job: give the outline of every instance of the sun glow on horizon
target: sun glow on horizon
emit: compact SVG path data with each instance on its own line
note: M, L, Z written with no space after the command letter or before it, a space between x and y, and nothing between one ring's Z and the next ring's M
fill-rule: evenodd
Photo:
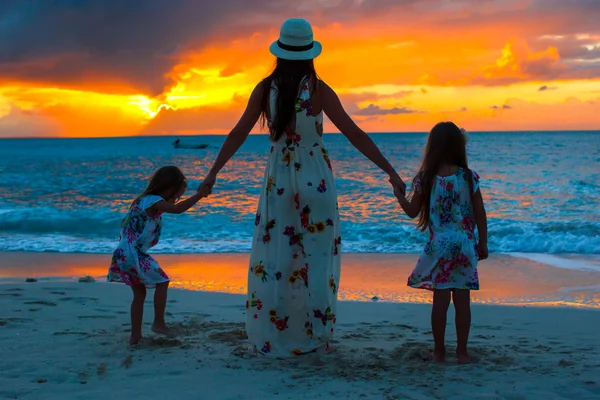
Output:
M566 33L558 15L537 24L526 19L511 21L509 34L505 20L495 15L504 11L526 12L528 5L511 4L487 4L479 17L488 19L484 22L453 9L431 10L417 22L407 17L401 25L390 15L378 19L368 14L352 16L348 21L330 21L316 14L313 23L316 38L323 43L323 54L314 61L319 75L335 89L348 112L364 130L377 132L426 131L439 120L454 120L471 130L580 130L600 128L600 68L600 32ZM278 30L269 25L262 30L218 32L206 43L173 54L173 64L165 75L167 82L159 93L136 89L116 79L113 84L105 77L97 81L92 78L74 88L67 84L5 79L0 90L0 136L98 136L227 133L240 116L255 85L267 75L273 63L268 47ZM446 18L464 19L462 24L438 24ZM417 0L412 11L418 12L426 6ZM336 130L329 122L324 128L329 132Z

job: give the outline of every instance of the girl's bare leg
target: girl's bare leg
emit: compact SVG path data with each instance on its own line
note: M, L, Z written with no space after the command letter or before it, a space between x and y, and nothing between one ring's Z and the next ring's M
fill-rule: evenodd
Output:
M167 335L171 333L165 322L165 312L167 300L167 294L169 282L165 282L156 285L156 288L154 296L154 312L155 310L154 321L152 327L153 332Z
M466 364L471 362L471 358L468 353L467 346L471 322L470 295L470 291L465 289L455 289L452 294L455 311L455 321L457 336L457 345L456 352L459 365L460 364Z
M144 303L146 295L146 289L144 285L132 285L131 287L133 291L133 300L131 304L131 328L130 345L137 344L142 337L142 327L143 315Z
M450 289L445 289L443 290L435 290L434 295L431 319L432 328L434 340L434 350L433 355L434 361L439 362L445 361L446 350L445 345L445 333L447 318L447 313L450 302Z

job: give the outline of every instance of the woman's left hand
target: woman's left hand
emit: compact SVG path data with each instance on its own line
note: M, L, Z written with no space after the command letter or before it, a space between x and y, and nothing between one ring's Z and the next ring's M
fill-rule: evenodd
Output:
M394 187L401 190L401 191L403 195L406 191L406 185L400 177L396 172L397 171L393 171L393 172L389 174L390 181Z
M394 181L390 180L389 182L390 182L393 188L393 192L395 196L399 201L401 198L405 198L405 189L402 188L397 185Z

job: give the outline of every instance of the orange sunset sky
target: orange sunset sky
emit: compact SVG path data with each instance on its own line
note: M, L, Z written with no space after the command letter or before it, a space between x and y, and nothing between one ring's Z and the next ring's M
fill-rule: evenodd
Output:
M100 0L28 1L7 0L0 5L0 137L54 136L69 137L227 133L237 121L255 84L268 74L274 60L267 47L277 38L281 21L291 17L304 17L312 23L316 39L323 44L323 54L315 61L318 75L338 92L346 109L366 132L427 131L439 120L453 120L470 130L599 130L600 122L600 1L596 0L293 0L232 0L208 1L185 0L105 1ZM336 131L329 123L325 131Z

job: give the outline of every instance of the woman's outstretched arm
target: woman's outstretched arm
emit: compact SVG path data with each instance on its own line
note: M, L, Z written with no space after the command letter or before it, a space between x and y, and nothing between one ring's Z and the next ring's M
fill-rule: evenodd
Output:
M246 109L236 125L230 132L220 150L218 155L202 185L214 184L217 175L224 166L233 156L245 141L254 126L258 120L261 113L261 102L263 94L263 83L261 82L254 89L249 99Z
M389 175L391 181L404 190L406 186L393 167L383 155L370 137L362 130L358 127L344 109L336 93L327 84L323 83L320 88L322 91L322 106L324 111L332 122L347 138L354 147L382 170Z

